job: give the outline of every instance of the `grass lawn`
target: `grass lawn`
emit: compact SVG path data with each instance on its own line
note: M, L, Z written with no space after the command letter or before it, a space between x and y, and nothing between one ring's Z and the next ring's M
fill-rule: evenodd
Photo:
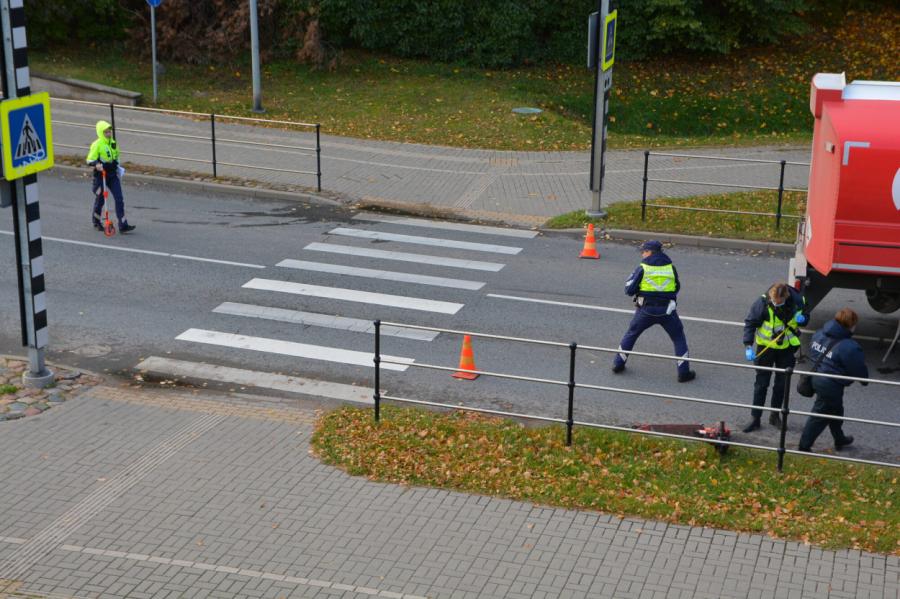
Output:
M782 218L781 229L776 229L774 217L728 214L709 212L648 207L645 221L641 220L641 202L618 202L606 206L608 217L602 220L588 218L582 209L551 218L544 226L558 229L583 227L590 222L606 228L651 231L668 233L791 243L795 242L797 218ZM679 198L662 198L647 202L652 204L682 207L774 213L777 205L777 192L764 190ZM804 215L806 193L785 192L783 199L783 213L789 215Z
M582 150L589 147L593 98L593 75L582 66L556 65L504 70L489 70L375 56L360 52L346 52L336 72L322 71L285 61L266 62L262 81L263 103L270 118L320 122L326 134L455 146L516 150ZM776 49L748 49L730 57L664 59L645 62L616 62L610 114L610 147L647 147L726 144L806 143L811 135L812 120L808 107L809 81L815 72L846 71L849 79L900 79L900 9L886 9L878 13L853 12L835 21L835 30L821 29ZM251 73L247 62L225 66L193 66L168 63L160 82L160 107L251 116ZM31 67L38 72L75 77L142 92L147 104L152 96L151 69L148 59L138 59L132 50L120 50L112 69L107 58L111 50L65 48L49 52L31 51ZM537 106L545 111L537 116L518 116L510 111L516 106Z
M798 539L830 548L850 547L900 555L900 511L897 507L898 472L890 469L843 464L819 459L787 456L783 475L775 471L775 454L732 447L723 459L708 445L581 428L575 430L573 448L566 448L564 428L555 426L528 428L508 420L463 413L443 413L386 406L380 424L375 423L371 409L345 407L321 416L311 444L322 461L374 480L411 485L445 488L569 508L583 508L685 524L763 533L782 538Z

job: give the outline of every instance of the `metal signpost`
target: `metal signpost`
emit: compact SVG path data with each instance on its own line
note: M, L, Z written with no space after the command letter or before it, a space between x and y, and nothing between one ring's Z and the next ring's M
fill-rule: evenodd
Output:
M259 45L258 17L257 0L249 0L250 16L251 42L251 55L253 98L253 112L260 113L265 112L262 106L261 95L261 79L260 68Z
M592 192L591 208L587 211L588 217L603 218L608 215L601 207L601 196L605 174L605 155L607 139L609 100L612 81L612 67L614 62L617 21L617 0L599 0L598 12L592 14L589 23L588 67L596 69L595 88L595 99L591 153L590 188Z
M153 71L152 75L153 87L153 101L155 105L157 102L158 94L157 75L158 77L157 57L156 26L155 10L162 2L162 0L146 0L150 7L151 21L151 33L152 55L152 67Z
M49 98L46 93L31 96L23 0L0 0L0 21L2 25L2 88L4 99L0 104L0 140L2 144L3 182L4 189L1 195L8 200L14 211L14 225L23 345L28 346L29 368L23 376L24 384L35 387L44 387L53 381L53 375L44 364L44 349L48 343L46 300L37 178L36 173L53 166L53 153Z

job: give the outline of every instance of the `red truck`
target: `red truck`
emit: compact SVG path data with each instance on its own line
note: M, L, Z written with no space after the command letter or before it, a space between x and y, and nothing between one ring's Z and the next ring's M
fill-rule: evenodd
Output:
M790 260L789 279L797 288L804 288L808 304L814 308L833 288L864 289L869 305L876 311L888 314L900 309L900 82L857 81L847 84L843 74L820 73L814 76L811 86L810 108L815 119L806 215L799 225L795 257Z

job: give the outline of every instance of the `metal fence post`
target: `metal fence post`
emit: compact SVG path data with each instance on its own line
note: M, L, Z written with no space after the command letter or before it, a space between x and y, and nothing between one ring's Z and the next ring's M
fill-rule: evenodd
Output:
M215 113L210 113L211 135L212 157L212 164L213 174L214 178L217 178L217 169L216 146L215 119Z
M780 177L778 189L778 198L776 214L776 229L780 229L782 217L783 198L784 190L784 181L786 164L786 160L780 160Z
M641 209L641 216L642 222L646 220L647 189L648 181L648 165L650 152L645 149L644 154L643 186Z
M566 445L570 447L572 444L572 434L574 423L574 403L575 381L575 370L577 343L573 342L569 344L570 352L569 377L568 386L568 403L566 427Z
M374 393L373 397L374 401L374 413L376 422L380 421L380 340L380 333L381 323L380 319L374 321L375 333L375 341L374 364L375 373L374 378Z
M115 139L116 135L115 114L114 108L114 104L110 102L109 106L110 112L111 127L113 131L113 136Z
M317 193L322 191L321 179L322 181L321 156L320 133L320 125L318 122L316 125L316 151L317 173Z
M793 367L790 366L785 369L785 384L783 394L781 410L781 422L779 442L779 446L777 451L778 457L777 469L779 473L783 472L783 467L785 452L785 443L787 428L789 411L789 404L792 374L793 374Z

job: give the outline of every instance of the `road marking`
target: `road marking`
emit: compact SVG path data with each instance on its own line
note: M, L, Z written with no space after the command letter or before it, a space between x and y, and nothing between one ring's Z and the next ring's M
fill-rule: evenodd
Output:
M287 392L322 397L344 401L367 404L373 404L373 389L326 381L320 381L307 378L235 368L199 362L188 361L152 356L135 365L136 370L150 372L165 375L217 381L243 386L270 389Z
M225 416L205 415L195 419L121 470L48 525L20 547L0 565L0 579L19 579L70 535L137 484L158 467L200 436L214 427L223 420Z
M64 239L45 236L42 239L56 242L115 251L127 252L186 260L203 262L259 269L265 269L266 267L261 265L207 258L140 249L116 246L105 244ZM0 231L0 234L10 235L14 235L14 232L4 231Z
M455 314L465 305L463 304L424 299L405 296L401 296L339 288L255 278L242 286L246 288L279 292L307 296L371 304L386 307L391 307L449 314Z
M464 290L478 290L485 286L484 282L423 275L416 274L355 267L333 264L286 259L276 265L281 267L318 272L401 282L412 283Z
M625 314L634 314L634 309L625 309L583 304L565 302L499 294L487 294L486 297L551 305L570 307ZM744 322L737 322L704 318L685 316L679 314L680 320L696 321L706 323L720 324L734 326L744 326Z
M258 337L192 328L177 336L177 340L194 342L266 353L270 353L323 361L370 367L374 367L374 354L365 352ZM405 371L414 360L409 358L381 356L385 358L402 364L382 363L381 369Z
M498 272L506 265L501 263L458 259L422 254L400 252L314 242L306 246L305 250L329 253L416 263L492 272Z
M218 564L172 559L159 556L153 556L66 544L60 547L62 551L100 556L116 559L125 559L133 561L165 564L183 568L195 569L203 571L211 571L251 578L273 580L298 585L333 589L339 591L347 591L367 595L383 597L387 599L428 599L422 596L385 591L380 591L376 589L331 581L305 578L222 565Z
M383 241L390 241L447 248L452 248L485 252L515 255L523 250L519 247L460 241L450 239L423 237L340 227L329 232L329 234Z
M467 224L452 222L414 218L398 217L368 213L361 213L353 216L353 220L358 220L387 223L408 226L421 227L456 231L503 236L530 239L539 235L537 231Z
M498 294L486 294L486 297L509 300L544 304L578 308L617 313L634 314L634 310L565 302ZM694 321L703 323L720 324L730 326L745 327L745 322L720 320L708 318L686 316L679 314L680 320ZM854 335L855 339L883 342L883 338L871 336L859 335ZM812 329L800 328L801 333L814 334L816 331Z
M372 321L368 320L286 309L240 303L224 302L216 308L212 312L232 315L264 319L308 326L313 326L365 333L374 334L374 325ZM380 334L388 336L430 342L440 334L434 331L426 331L386 325L382 325Z

